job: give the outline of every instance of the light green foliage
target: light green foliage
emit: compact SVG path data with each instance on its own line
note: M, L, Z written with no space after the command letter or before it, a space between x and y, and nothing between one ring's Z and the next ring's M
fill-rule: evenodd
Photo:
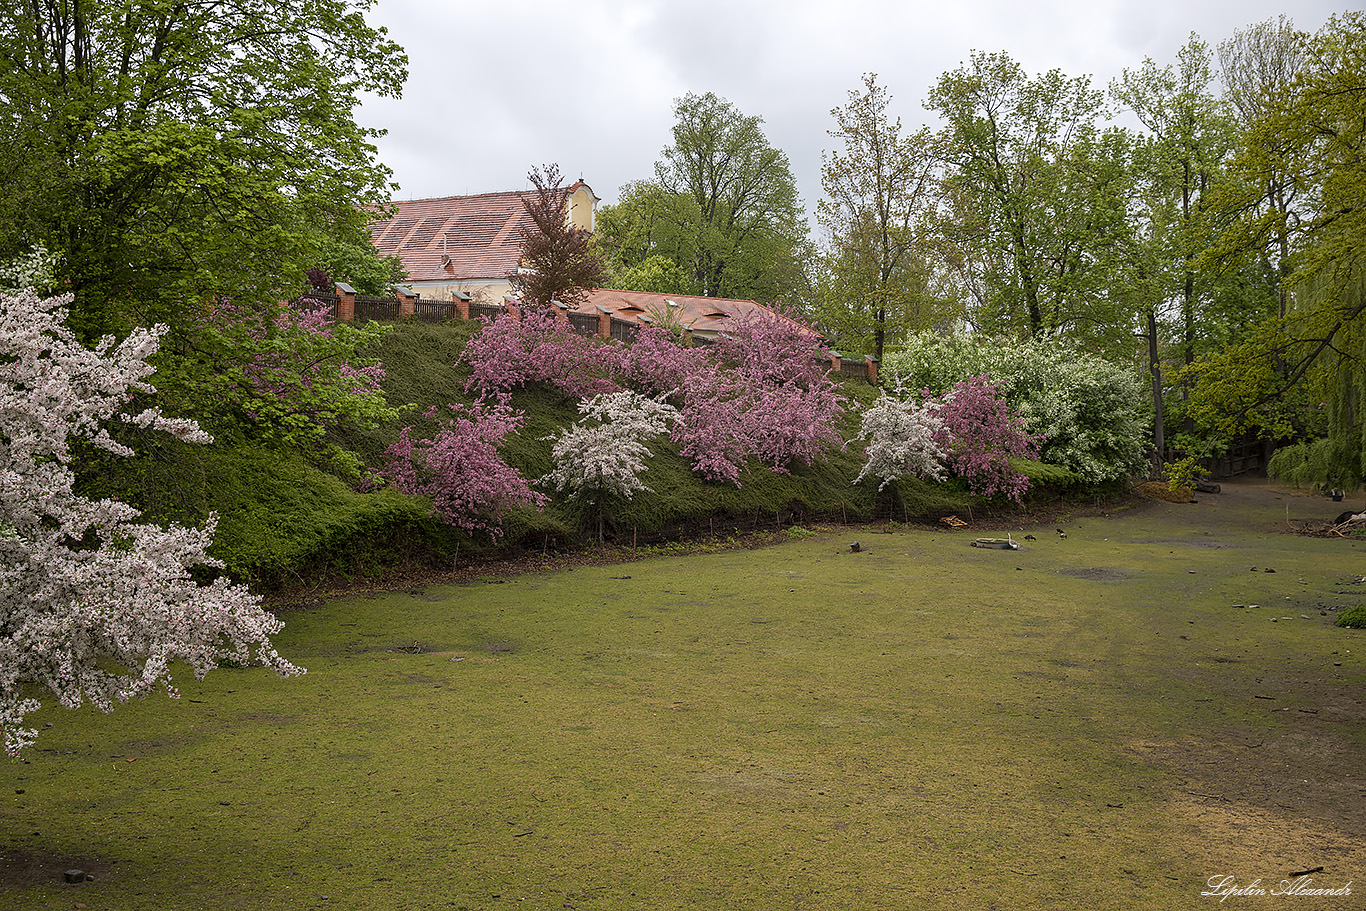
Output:
M1350 12L1332 18L1307 42L1290 31L1266 36L1281 53L1273 59L1300 67L1292 80L1283 75L1263 81L1267 90L1249 110L1243 145L1229 166L1238 179L1219 203L1238 217L1221 240L1221 247L1259 247L1279 266L1289 296L1284 314L1267 319L1240 343L1209 356L1193 368L1192 410L1211 424L1228 428L1257 427L1279 436L1327 431L1329 443L1284 470L1302 480L1335 481L1342 487L1360 480L1366 470L1366 434L1361 410L1366 381L1359 364L1366 349L1366 211L1359 202L1366 197L1366 166L1359 152L1366 138L1366 13Z
M957 271L965 296L974 301L970 318L979 330L1036 335L1061 329L1083 336L1099 328L1115 327L1112 284L1123 243L1127 197L1126 138L1118 131L1101 132L1097 126L1102 99L1085 78L1069 79L1056 70L1031 78L1007 54L974 53L967 64L943 75L931 90L926 105L947 121L939 137L939 149L945 165L943 206L938 226L948 260Z
M692 295L696 293L696 285L684 267L661 254L655 253L635 265L617 269L609 276L608 283L615 289L667 294Z
M888 356L882 368L887 382L914 391L925 389L937 395L970 376L985 375L995 382L1002 397L1022 418L1026 433L1045 438L1040 446L1040 462L1068 469L1085 484L1099 484L1127 478L1142 465L1148 417L1142 409L1142 390L1133 372L1084 351L1064 339L1048 338L1016 342L984 339L968 334L941 336L926 333L910 337L903 349Z
M318 267L327 273L334 283L339 281L348 283L361 294L381 296L390 294L394 285L403 284L408 278L400 257L396 255L382 256L374 246L367 229L358 225L359 230L350 238L327 236L322 239L318 257Z
M600 212L599 235L612 256L614 276L626 274L657 254L686 270L691 293L767 302L805 292L806 226L787 156L770 145L762 130L762 117L744 114L722 98L708 94L689 94L676 100L673 144L665 148L655 167L655 179L625 185L619 203Z
M905 333L944 326L954 309L935 292L930 265L923 251L927 243L925 221L933 201L936 152L928 128L903 136L900 121L888 115L890 96L872 74L865 74L863 92L850 92L847 104L831 111L837 126L828 133L844 147L823 155L822 178L823 197L817 205L817 218L830 235L825 258L825 277L817 296L816 319L843 353L869 353L881 360L885 345L896 344Z
M355 474L361 466L355 455L327 442L327 433L341 427L373 428L396 417L397 411L388 405L380 385L385 373L372 357L380 341L394 327L376 322L354 325L333 322L319 310L303 312L271 303L238 307L219 306L200 316L190 332L173 335L158 356L156 383L162 399L174 413L195 415L212 434L325 456L345 473Z
M1310 442L1295 443L1279 447L1270 460L1267 471L1269 476L1301 487L1353 489L1360 483L1361 478L1343 470L1344 465L1350 465L1349 454L1340 450L1332 439L1321 438Z
M75 293L71 324L86 338L154 322L177 323L184 301L199 300L206 293L265 298L302 286L305 269L316 265L324 237L349 238L389 196L388 171L374 159L373 131L359 126L351 116L363 92L395 96L407 72L402 49L363 21L370 0L321 0L299 4L230 0L217 3L132 3L86 0L75 2L7 4L0 8L0 167L7 189L0 199L0 256L36 240L63 257L58 277Z
M1135 153L1142 183L1146 230L1155 235L1149 247L1155 254L1150 261L1150 279L1159 282L1158 302L1179 301L1179 313L1171 330L1178 339L1183 362L1189 364L1196 358L1196 340L1211 330L1213 319L1208 310L1217 269L1196 270L1197 257L1209 247L1219 227L1219 216L1211 210L1210 198L1222 179L1222 164L1234 140L1231 120L1209 89L1213 78L1211 50L1194 34L1179 52L1177 65L1160 66L1149 57L1138 70L1127 70L1109 89L1113 97L1136 115L1147 131Z
M607 252L612 286L630 290L655 290L616 283L634 280L633 270L642 270L639 276L649 275L654 270L643 266L657 257L669 265L660 269L682 272L684 285L666 290L676 293L698 294L701 290L692 274L691 267L697 255L696 225L700 220L700 212L689 196L668 192L652 181L635 181L621 187L617 204L600 207L597 215L595 237Z

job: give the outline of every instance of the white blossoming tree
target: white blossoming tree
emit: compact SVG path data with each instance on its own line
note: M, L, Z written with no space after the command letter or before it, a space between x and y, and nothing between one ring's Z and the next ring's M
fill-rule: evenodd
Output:
M0 262L0 293L19 294L23 289L51 287L54 271L60 260L58 256L40 245L31 248L25 253L7 262Z
M880 490L902 477L912 476L928 480L943 481L945 473L944 460L946 454L936 439L944 424L938 413L937 403L932 400L923 404L884 394L863 413L858 438L869 441L865 451L867 460L854 483L858 483L869 477L881 478Z
M650 490L638 477L646 470L645 462L652 454L644 441L665 434L680 418L677 409L658 400L636 393L627 391L595 396L579 403L579 410L585 419L572 424L555 437L551 453L556 467L539 482L570 493L570 497L588 503L596 512L599 539L602 539L603 507L608 497L615 496L631 499L635 492Z
M188 442L212 441L192 421L168 419L152 408L133 415L125 411L134 392L150 392L148 359L157 349L162 330L137 330L119 344L104 338L93 351L82 347L63 323L70 296L44 299L29 291L0 295L0 726L7 752L15 756L37 736L24 722L48 693L69 709L88 701L103 710L160 686L175 697L170 664L183 660L199 678L225 660L269 665L282 675L301 672L277 654L268 639L283 626L246 588L221 577L204 585L191 577L191 567L219 564L205 553L215 531L212 518L203 529L138 524L139 511L116 500L92 500L78 495L70 465L74 438L121 456L132 453L109 435L105 423L115 421L167 431Z

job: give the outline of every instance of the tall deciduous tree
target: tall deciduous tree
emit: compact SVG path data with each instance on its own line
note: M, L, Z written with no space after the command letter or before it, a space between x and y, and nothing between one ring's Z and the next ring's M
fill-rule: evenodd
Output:
M759 116L743 114L729 102L709 93L687 95L676 100L673 141L656 164L654 181L631 184L619 204L604 213L604 237L621 269L633 268L654 254L664 255L686 269L696 294L770 301L806 291L807 230L787 156L769 144Z
M932 138L928 128L903 136L900 119L892 119L887 111L891 98L873 74L865 74L863 92L850 92L847 105L831 110L837 126L828 132L844 146L823 156L822 177L824 196L817 204L817 218L830 234L828 257L829 285L819 310L822 324L835 329L840 345L847 346L844 338L871 333L873 355L881 360L889 332L894 335L929 328L941 320L944 308L927 291L928 265L918 253L925 245L922 220L933 198L935 162Z
M1366 13L1352 12L1333 17L1308 41L1300 72L1283 97L1269 100L1262 115L1253 123L1231 165L1247 195L1231 194L1221 200L1240 218L1229 232L1236 244L1260 239L1277 245L1283 233L1289 246L1291 302L1284 317L1270 319L1243 341L1200 364L1193 406L1229 427L1286 422L1285 410L1277 407L1289 391L1309 383L1316 400L1328 404L1328 458L1320 460L1319 480L1335 479L1342 487L1360 482L1366 474L1366 420L1363 415L1366 302L1366 158ZM1265 203L1265 189L1275 174L1283 175L1298 204L1287 211Z
M1124 143L1117 132L1101 133L1096 126L1103 100L1085 77L1069 79L1056 70L1031 79L1007 54L974 53L966 65L943 75L930 92L926 105L946 119L939 141L945 164L943 233L954 249L953 257L965 272L964 285L980 300L974 320L981 329L1010 329L1034 335L1065 329L1084 332L1109 326L1114 305L1109 279L1121 246L1116 238L1124 231Z
M1294 28L1288 17L1282 16L1275 20L1267 20L1240 31L1219 45L1218 51L1226 100L1234 113L1238 127L1246 135L1252 135L1255 127L1276 113L1276 106L1286 104L1293 96L1293 87L1303 65L1309 35ZM1259 207L1272 213L1273 234L1261 243L1251 244L1271 261L1279 279L1278 300L1279 316L1286 316L1289 290L1286 280L1291 272L1288 218L1299 204L1296 184L1281 163L1288 139L1258 130L1257 141L1268 144L1269 155L1262 159L1263 165L1253 184L1261 196Z
M301 4L230 0L152 3L105 0L37 0L0 5L0 167L8 181L0 206L0 258L37 243L61 255L60 275L75 293L71 321L88 342L108 331L175 319L183 302L211 294L268 300L281 289L301 288L306 269L317 264L322 237L362 241L368 206L383 205L391 195L387 170L375 162L374 135L352 118L362 92L396 96L406 75L406 57L397 45L363 20L371 0L322 0Z
M1152 193L1172 203L1161 208L1167 219L1156 228L1169 234L1169 261L1162 264L1162 272L1171 281L1170 298L1177 303L1181 357L1187 366L1195 360L1201 327L1201 307L1212 295L1215 270L1196 268L1199 257L1210 246L1218 229L1209 201L1220 178L1221 166L1233 143L1231 126L1218 99L1208 90L1213 77L1211 52L1205 43L1193 34L1178 54L1177 66L1160 66L1148 58L1138 70L1126 70L1110 89L1115 98L1132 110L1149 132L1141 150Z
M592 241L591 231L570 224L567 212L567 195L558 166L551 164L530 170L528 178L535 189L521 200L531 223L524 229L521 239L521 267L508 278L513 289L525 299L547 308L555 300L572 307L586 300L590 289L600 286L606 274L602 255Z
M608 256L610 286L619 289L695 295L701 291L694 274L698 237L695 228L700 219L696 205L690 198L667 191L652 181L631 181L620 188L617 204L599 208L596 223L596 236ZM644 273L655 273L654 277L641 282ZM646 266L654 260L658 266Z

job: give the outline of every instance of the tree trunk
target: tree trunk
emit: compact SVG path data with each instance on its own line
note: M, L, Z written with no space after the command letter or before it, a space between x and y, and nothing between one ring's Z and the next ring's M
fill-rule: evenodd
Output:
M1164 409L1161 369L1158 342L1158 328L1155 311L1150 309L1146 314L1146 331L1154 413L1154 423L1153 440L1155 449L1153 460L1154 477L1159 477L1164 462L1165 444Z

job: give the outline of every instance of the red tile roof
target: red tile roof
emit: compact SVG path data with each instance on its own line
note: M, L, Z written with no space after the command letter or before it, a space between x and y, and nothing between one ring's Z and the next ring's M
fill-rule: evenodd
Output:
M724 331L729 321L744 314L757 313L777 319L788 319L769 307L750 300L725 299L673 294L601 289L593 289L586 302L575 309L581 312L597 314L599 306L619 318L641 321L658 321L663 314L669 313L684 327L703 333ZM817 336L814 331L798 323L804 333Z
M533 191L513 191L466 196L397 201L395 217L371 225L372 238L381 255L400 255L411 281L503 279L517 268L520 261L520 230L523 224L530 224L521 199ZM447 256L452 269L445 268Z

